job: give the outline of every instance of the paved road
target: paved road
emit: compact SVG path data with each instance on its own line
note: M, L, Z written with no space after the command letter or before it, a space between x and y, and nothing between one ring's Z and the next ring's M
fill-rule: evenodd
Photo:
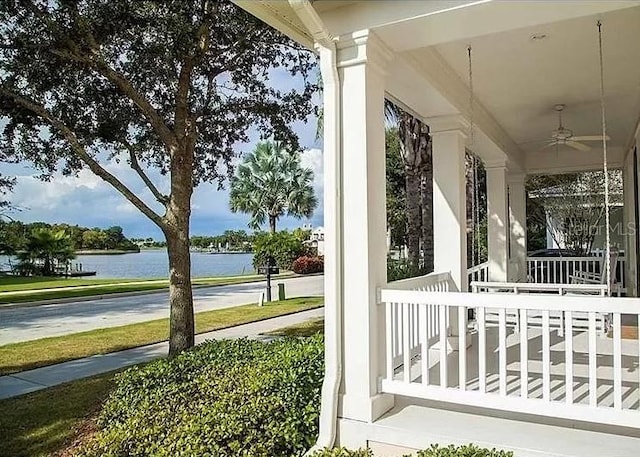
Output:
M117 326L167 317L169 316L168 294L166 291L145 295L95 300L17 308L0 309L0 345L102 328ZM194 303L196 312L218 309L256 302L260 291L264 289L264 283L241 284L194 289ZM285 283L287 297L322 295L323 291L323 276L309 276L275 281Z

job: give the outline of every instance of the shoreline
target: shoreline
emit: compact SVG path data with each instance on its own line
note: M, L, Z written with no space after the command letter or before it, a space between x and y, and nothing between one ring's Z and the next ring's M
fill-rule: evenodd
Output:
M82 255L116 255L135 254L140 253L140 250L80 250L75 252L75 256Z

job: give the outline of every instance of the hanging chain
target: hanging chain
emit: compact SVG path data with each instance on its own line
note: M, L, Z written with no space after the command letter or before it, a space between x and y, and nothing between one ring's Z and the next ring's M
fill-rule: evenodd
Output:
M603 48L602 39L602 23L598 20L597 24L598 30L599 59L600 73L600 94L601 114L602 130L603 152L604 191L605 218L606 234L606 247L605 251L606 259L606 274L607 294L611 296L611 267L610 226L609 195L609 181L608 170L607 151L606 120L604 82Z
M481 263L481 255L480 232L480 209L479 188L478 165L478 160L474 157L474 170L475 180L474 184L475 212L476 210L475 218L476 222L474 227L476 234L477 251L477 255L478 263Z
M472 243L472 267L480 263L480 237L479 216L480 214L478 188L479 184L478 179L478 159L472 151ZM475 133L474 132L474 92L473 75L472 48L470 43L467 48L468 60L469 105L469 144L473 146Z
M473 145L474 141L474 92L473 81L472 58L472 49L470 44L467 48L468 54L468 68L469 90L469 115L470 119L469 136L469 144Z
M472 209L472 229L471 234L472 242L471 259L472 261L471 266L474 267L477 265L476 260L476 240L475 236L476 216L476 205L475 207L476 199L476 160L475 155L471 155L472 161Z

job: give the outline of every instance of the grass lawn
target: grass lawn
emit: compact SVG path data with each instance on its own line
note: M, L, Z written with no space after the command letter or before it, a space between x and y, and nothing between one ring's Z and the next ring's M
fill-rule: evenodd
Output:
M120 283L138 281L134 279L96 279L78 278L46 277L36 276L32 277L10 276L0 276L0 292L13 291L20 291L34 289L44 289L64 287L73 287L89 285L97 285L113 283Z
M15 303L66 298L71 298L127 292L162 290L168 288L168 279L147 280L133 279L86 279L74 278L8 277L0 277L0 304ZM209 286L228 285L248 282L263 281L265 276L259 275L242 275L238 276L225 276L209 278L193 278L191 283L195 286ZM276 279L291 276L290 272L273 277Z
M103 354L163 341L168 338L168 318L151 321L60 336L0 346L0 376L98 354ZM304 297L272 302L261 307L254 304L203 312L196 314L196 333L202 333L319 307L323 304L323 297Z
M306 337L314 335L318 333L324 333L324 319L319 318L317 319L312 319L302 323L279 329L272 332L266 332L265 335L274 336L297 337Z
M72 444L74 438L90 432L92 424L91 418L98 410L101 404L114 384L114 371L94 377L79 380L18 397L0 401L0 429L1 445L0 455L8 457L43 457L51 455Z

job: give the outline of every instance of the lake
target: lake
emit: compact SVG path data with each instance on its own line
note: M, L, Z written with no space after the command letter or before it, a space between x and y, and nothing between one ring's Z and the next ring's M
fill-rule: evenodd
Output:
M166 278L168 274L168 257L165 249L154 249L152 250L143 250L139 253L135 253L119 255L79 255L71 262L82 264L83 271L97 271L95 278ZM254 273L252 262L253 254L211 254L196 252L191 252L192 277L202 277L243 274ZM1 258L0 263L6 264L6 258Z

